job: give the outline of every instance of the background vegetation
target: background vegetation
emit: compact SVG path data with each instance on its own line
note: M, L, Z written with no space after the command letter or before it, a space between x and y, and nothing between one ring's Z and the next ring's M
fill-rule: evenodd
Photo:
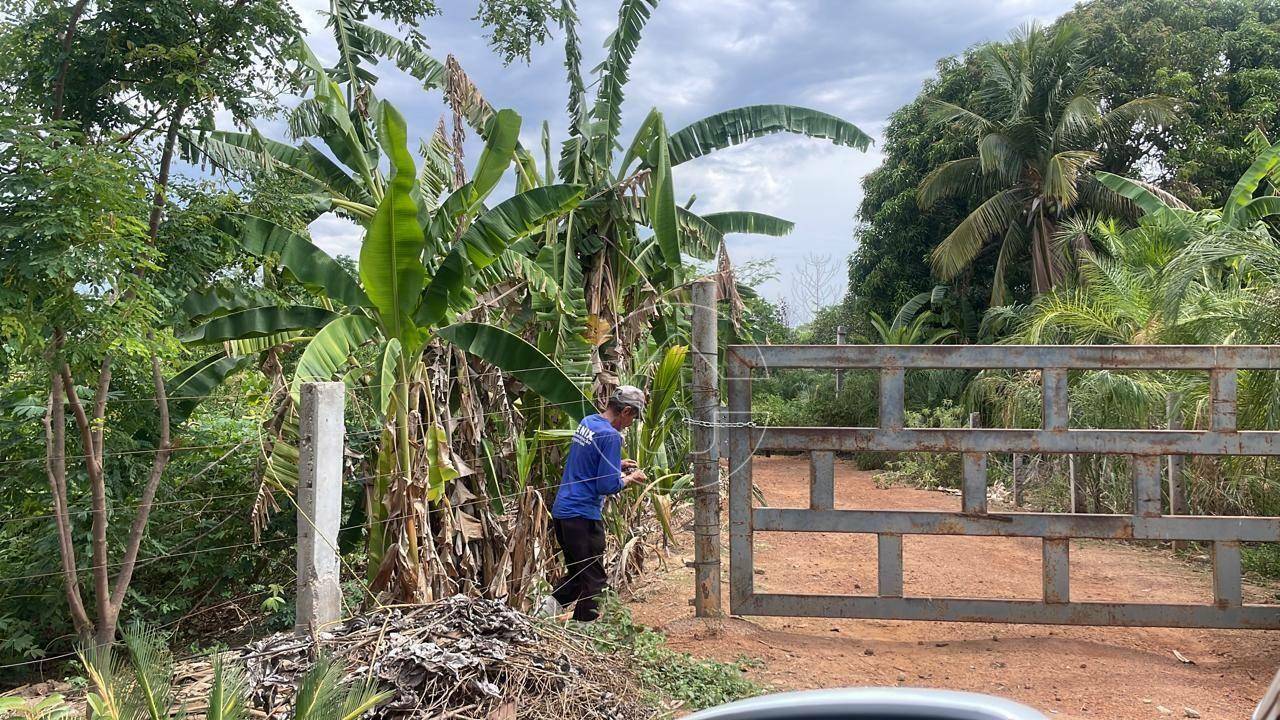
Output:
M1278 343L1280 197L1280 5L1270 0L1093 0L1054 22L941 61L919 96L889 118L882 166L866 177L845 300L790 328L786 310L752 290L773 272L767 263L734 267L723 241L727 233L787 234L789 221L749 211L701 214L673 186L674 165L767 134L792 131L860 151L870 139L847 121L807 108L771 104L729 109L676 130L654 108L628 138L620 125L631 61L657 0L624 0L602 65L585 74L572 0L482 1L477 17L499 58L516 63L553 36L565 43L567 135L560 139L483 95L454 57L434 55L414 29L438 11L430 0L333 0L325 14L339 57L325 64L304 44L294 9L281 2L33 0L0 5L0 84L10 101L0 116L0 520L0 681L17 681L70 656L75 642L114 641L123 621L146 620L178 647L216 635L222 642L291 625L298 384L312 378L348 384L347 498L341 539L349 610L378 594L419 601L462 590L524 605L552 568L545 511L572 423L620 382L646 385L655 401L626 442L652 479L608 507L614 582L640 569L651 530L670 535L672 510L687 498L687 283L710 272L720 284L725 342L833 342L840 324L854 343ZM1070 378L1074 427L1204 427L1206 378L1177 373L1098 373ZM953 427L977 410L989 426L1038 424L1038 376L941 370L907 374L907 412L912 424ZM874 425L877 379L849 372L838 395L831 374L785 370L757 382L755 407L764 421L781 425ZM1193 512L1277 514L1277 470L1267 461L1246 458L1186 463L1187 496ZM1124 511L1130 498L1122 459L1029 457L1028 503L1066 510L1068 475L1076 473L1088 512ZM601 639L629 645L669 696L707 699L687 678L728 698L753 692L736 670L678 658L616 614ZM432 136L411 144L393 97L379 97L378 74L401 72L449 108ZM954 457L863 455L859 464L890 469L884 480L948 488L958 481ZM1241 427L1278 429L1280 394L1273 374L1241 376ZM329 211L361 226L359 257L330 257L310 242L307 225ZM270 139L254 128L264 118L284 118L290 136ZM1276 557L1250 548L1251 568L1274 572ZM483 141L479 157L462 155L469 134ZM994 459L993 476L1005 477L1008 459Z

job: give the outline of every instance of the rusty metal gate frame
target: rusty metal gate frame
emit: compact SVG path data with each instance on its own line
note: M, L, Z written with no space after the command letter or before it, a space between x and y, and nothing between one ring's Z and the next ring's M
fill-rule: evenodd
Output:
M1280 606L1242 603L1240 542L1280 540L1280 518L1161 515L1160 455L1280 455L1280 432L1236 430L1237 370L1280 370L1280 346L735 346L726 349L727 408L720 419L729 455L730 605L732 614L1089 625L1218 628L1280 628ZM1211 541L1214 603L1210 605L1071 601L1069 577L1070 538ZM992 452L1125 454L1134 456L1134 508L1131 515L987 512L986 456ZM906 534L1042 538L1042 600L904 596L902 538ZM1069 430L1067 392L1069 370L1207 370L1210 378L1211 416L1209 430ZM904 370L917 368L1041 370L1043 387L1043 426L1039 429L904 429ZM757 593L754 587L753 538L756 531L866 533L878 535L877 596ZM962 512L834 509L834 452L870 451L963 452ZM879 426L873 428L760 427L750 422L752 371L765 368L870 369L879 371ZM752 454L756 450L810 452L812 474L809 509L752 507Z

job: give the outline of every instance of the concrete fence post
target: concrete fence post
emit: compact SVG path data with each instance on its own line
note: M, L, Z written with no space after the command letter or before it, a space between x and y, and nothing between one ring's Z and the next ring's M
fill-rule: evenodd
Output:
M344 415L344 384L340 382L314 382L301 385L299 421L299 473L297 497L297 603L295 633L299 635L314 635L339 620L341 612L341 593L339 581L338 537L342 504L342 468L345 430Z
M718 411L720 405L718 385L718 346L717 285L715 281L705 279L694 282L691 287L692 315L691 331L692 345L692 457L694 473L695 592L693 601L696 617L717 617L721 615L720 502Z

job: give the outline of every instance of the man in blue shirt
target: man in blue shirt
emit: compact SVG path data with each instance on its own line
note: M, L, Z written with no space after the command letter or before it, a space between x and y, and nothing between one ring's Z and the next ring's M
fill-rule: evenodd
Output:
M605 546L605 532L601 514L606 496L616 494L629 485L643 482L648 479L633 461L621 459L622 441L621 431L628 429L643 410L646 402L643 391L636 387L624 385L617 388L603 413L591 415L582 420L574 433L565 467L552 510L554 530L565 560L566 575L542 604L543 614L558 615L570 604L574 604L573 619L586 622L598 617L597 597L607 586L603 557Z

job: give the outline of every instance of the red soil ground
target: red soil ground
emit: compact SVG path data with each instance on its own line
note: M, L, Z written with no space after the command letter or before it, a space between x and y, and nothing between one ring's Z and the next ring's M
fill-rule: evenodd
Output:
M745 658L757 660L749 675L777 690L870 685L900 685L977 691L1013 698L1055 717L1077 719L1175 718L1246 719L1280 664L1280 632L1262 631L1076 627L936 622L732 617L709 625L691 617L692 572L679 561L693 559L687 528L668 568L636 591L630 605L638 621L664 631L675 649L727 661ZM904 591L909 595L1039 598L1041 545L1037 539L908 536L904 542ZM1212 596L1209 565L1183 562L1166 551L1115 542L1073 541L1071 551L1072 599L1150 602L1205 602ZM877 579L874 535L760 533L756 540L756 587L761 591L873 593ZM873 474L836 461L836 507L959 510L959 498L945 493L875 486ZM808 462L800 456L755 459L754 476L771 507L808 507ZM1275 602L1276 589L1245 584L1246 602Z

